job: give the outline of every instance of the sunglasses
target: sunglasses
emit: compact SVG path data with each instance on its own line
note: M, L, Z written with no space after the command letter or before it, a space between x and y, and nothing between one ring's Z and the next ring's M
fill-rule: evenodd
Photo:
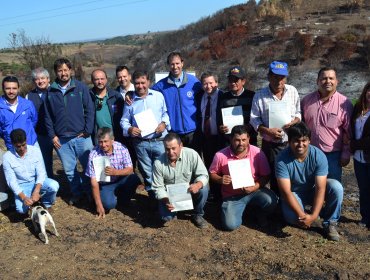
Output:
M97 98L96 101L96 110L98 110L98 111L102 109L103 105L103 99L101 98Z

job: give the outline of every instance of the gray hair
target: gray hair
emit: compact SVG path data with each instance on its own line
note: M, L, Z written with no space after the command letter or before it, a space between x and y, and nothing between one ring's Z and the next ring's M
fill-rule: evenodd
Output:
M113 140L114 139L113 130L111 128L105 127L101 127L103 128L99 128L97 132L97 136L98 140L100 140L104 138L105 138L106 135L109 135L109 138Z
M42 67L40 67L35 69L31 71L32 78L33 80L37 80L35 79L39 76L44 76L48 78L50 78L49 71Z

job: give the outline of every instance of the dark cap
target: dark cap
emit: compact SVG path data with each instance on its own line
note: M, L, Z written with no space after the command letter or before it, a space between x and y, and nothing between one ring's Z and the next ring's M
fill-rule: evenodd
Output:
M239 66L235 66L233 67L229 70L227 78L228 77L236 77L240 79L244 79L246 76L246 74L244 70Z

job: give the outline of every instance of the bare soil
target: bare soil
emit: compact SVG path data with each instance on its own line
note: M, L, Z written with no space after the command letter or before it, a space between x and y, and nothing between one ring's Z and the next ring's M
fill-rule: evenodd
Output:
M205 217L211 225L206 229L200 230L191 223L188 214L183 213L166 227L162 227L157 217L158 213L148 201L147 194L139 191L129 208L113 210L103 219L96 219L93 208L87 204L79 208L66 204L65 178L59 162L55 166L56 178L63 184L52 214L61 237L57 237L52 234L52 228L48 231L49 245L45 245L34 231L29 218L21 218L13 211L0 212L0 279L193 279L370 279L370 231L356 225L359 220L358 206L358 190L352 166L345 169L344 183L345 187L345 197L339 229L342 239L338 242L331 242L323 237L320 221L308 231L284 225L279 218L275 217L267 228L260 228L254 222L252 209L247 210L245 225L233 232L224 232L220 227L220 206L213 203L207 204Z

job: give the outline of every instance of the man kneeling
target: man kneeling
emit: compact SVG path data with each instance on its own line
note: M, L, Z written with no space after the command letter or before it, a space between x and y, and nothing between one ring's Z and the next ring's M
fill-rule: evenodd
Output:
M231 132L230 146L223 149L216 153L209 170L211 180L216 183L221 185L221 190L223 199L222 206L222 221L223 227L227 230L233 230L239 227L242 223L243 212L248 204L256 206L262 210L256 218L261 222L261 226L266 225L266 214L272 213L277 204L277 197L274 192L264 186L269 182L270 168L266 156L259 148L249 144L250 135L245 125L234 126ZM235 189L233 187L233 182L230 173L228 163L230 161L242 160L249 159L251 169L250 171L254 180L254 185L247 186ZM242 172L248 172L246 169Z
M141 184L139 177L134 173L131 159L127 148L119 142L114 141L113 132L111 128L104 127L99 129L97 135L98 141L98 145L90 152L88 164L85 175L91 178L92 195L96 205L96 209L98 217L105 217L105 210L109 210L115 208L118 202L123 204L128 203L134 194L138 185ZM105 157L109 159L109 165L104 168L103 174L96 174L97 169L94 164L94 159L96 159L95 164L97 164L98 157ZM105 182L101 181L103 176L100 175L110 176L110 182Z
M277 159L276 166L276 175L282 200L282 210L284 218L288 223L299 226L303 228L309 228L319 215L323 218L323 226L329 240L335 241L339 241L339 235L335 227L340 216L343 197L343 188L340 182L334 179L327 179L328 169L328 162L324 153L315 146L310 145L310 139L311 133L307 126L301 122L290 127L288 131L288 138L289 146L280 153ZM312 209L309 213L305 211L305 205L311 205Z
M54 204L59 186L58 182L47 177L43 158L40 149L35 146L27 145L26 132L22 129L14 129L10 134L12 145L12 149L5 153L3 159L4 174L8 185L15 194L15 200L16 210L18 213L25 214L32 205L40 200L46 208L50 208Z

